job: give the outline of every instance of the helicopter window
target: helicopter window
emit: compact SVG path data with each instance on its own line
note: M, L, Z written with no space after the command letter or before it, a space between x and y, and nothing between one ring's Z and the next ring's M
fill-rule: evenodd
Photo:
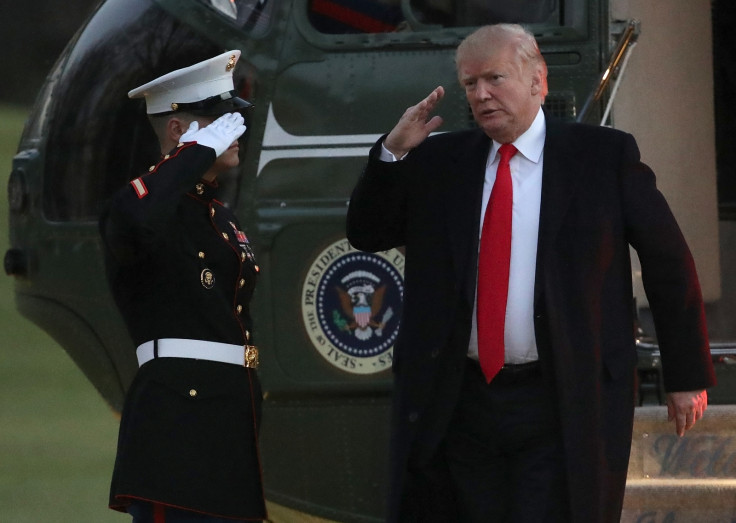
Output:
M564 11L560 5L565 0L358 0L309 0L309 20L318 31L329 34L376 33L444 27L454 27L477 26L504 22L528 24L538 24L561 25L560 14Z
M184 67L221 53L224 48L206 39L146 0L104 3L76 45L68 49L65 56L57 62L59 69L51 76L57 79L48 116L49 126L47 141L43 199L44 213L47 219L59 221L96 220L106 199L131 179L143 173L161 157L158 142L146 117L145 102L128 99L127 91L172 70ZM238 67L234 74L238 91L248 97L242 82L244 70Z
M309 0L309 19L313 26L320 32L330 34L375 33L393 32L401 29L404 19L399 0Z
M546 23L557 14L558 6L558 0L463 0L459 1L447 0L409 0L409 7L412 15L422 24L441 25L445 27L464 26L477 26L498 23L518 23L525 24Z
M275 0L200 0L214 9L219 13L233 22L245 31L257 34L263 32L268 26L270 22Z

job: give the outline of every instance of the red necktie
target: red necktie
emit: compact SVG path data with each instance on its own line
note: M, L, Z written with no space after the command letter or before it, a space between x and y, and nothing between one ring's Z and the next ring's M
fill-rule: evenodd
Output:
M484 217L480 242L477 296L477 325L479 358L481 367L488 383L492 380L504 364L504 330L508 289L511 243L513 190L509 162L518 150L511 144L502 144L499 151L501 157L498 167L496 177Z

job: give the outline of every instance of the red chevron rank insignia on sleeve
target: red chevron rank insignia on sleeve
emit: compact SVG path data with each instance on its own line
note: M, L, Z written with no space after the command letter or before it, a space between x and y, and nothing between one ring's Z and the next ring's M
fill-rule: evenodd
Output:
M135 179L130 182L134 189L139 199L141 199L147 195L148 191L146 186L140 177Z

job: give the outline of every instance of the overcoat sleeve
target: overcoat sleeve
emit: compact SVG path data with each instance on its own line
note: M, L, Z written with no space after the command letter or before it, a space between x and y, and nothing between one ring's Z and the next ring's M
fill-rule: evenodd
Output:
M395 162L383 162L379 158L383 137L371 149L367 164L352 194L347 214L347 237L352 245L361 250L373 252L385 250L406 244L406 218L411 171L411 161L408 159Z
M665 199L656 187L654 173L640 161L639 150L632 136L626 134L622 170L622 193L624 197L624 218L628 240L638 254L642 270L642 280L652 313L662 358L664 384L667 392L700 390L715 384L715 376L711 359L701 292L693 258L680 229Z

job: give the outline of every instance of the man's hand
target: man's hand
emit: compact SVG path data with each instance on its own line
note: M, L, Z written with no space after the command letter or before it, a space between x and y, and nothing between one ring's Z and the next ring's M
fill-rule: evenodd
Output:
M186 132L180 138L181 143L196 141L199 145L203 145L215 149L217 158L231 146L245 131L244 119L242 115L236 112L223 115L204 128L200 129L198 121L193 121Z
M679 436L683 436L687 430L693 427L696 421L702 418L704 413L707 408L707 393L704 389L699 391L681 392L667 393L668 421L675 420L676 428L676 432Z
M439 86L423 100L416 105L407 109L399 121L386 138L383 145L389 151L398 159L402 158L405 154L418 145L443 123L443 119L439 116L435 116L428 120L429 115L444 95L444 88Z

